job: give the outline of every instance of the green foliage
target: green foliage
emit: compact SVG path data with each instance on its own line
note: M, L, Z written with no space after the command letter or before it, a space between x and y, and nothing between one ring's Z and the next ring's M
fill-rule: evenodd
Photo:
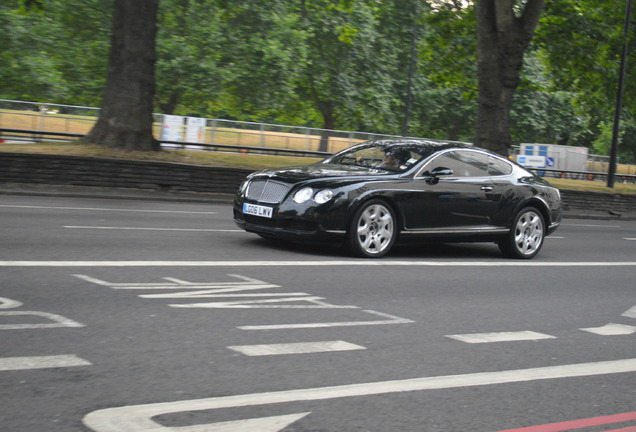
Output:
M602 155L609 155L610 153L612 139L613 133L613 124L607 124L604 122L600 122L599 126L600 133L595 141L593 142L592 149L595 154Z
M594 151L609 151L614 114L619 70L625 8L625 0L554 0L547 3L546 13L538 30L536 39L540 54L547 68L551 81L550 91L568 91L572 96L572 107L579 117L583 119L585 126L578 135L574 135L570 143L576 145L593 146ZM630 46L624 108L621 119L626 123L624 130L631 128L631 119L635 116L636 88L636 63L632 60L636 52L636 47L632 40ZM629 134L621 133L621 144L619 148L622 160L633 159L636 148L636 144ZM631 36L635 30L632 25Z
M110 2L96 0L72 3L60 0L48 0L40 3L42 7L35 13L15 8L20 2L0 5L0 24L4 31L0 33L0 44L4 48L0 55L0 61L3 66L0 70L0 98L62 103L96 105L103 87L107 63ZM36 6L32 2L30 11Z
M416 54L408 135L468 141L473 140L478 86L474 2L442 0L428 2L404 0L161 0L156 69L156 109L160 112L399 134L404 120L413 40ZM546 0L546 9L530 50L526 54L521 85L516 92L510 117L513 142L540 142L591 146L596 151L606 151L612 124L622 37L625 0ZM0 98L96 106L100 105L108 63L113 0L7 0L0 3L0 65ZM636 43L631 44L619 152L621 161L636 159Z

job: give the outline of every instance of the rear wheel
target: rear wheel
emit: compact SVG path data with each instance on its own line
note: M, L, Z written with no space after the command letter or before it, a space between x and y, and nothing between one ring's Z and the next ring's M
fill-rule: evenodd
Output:
M533 207L526 207L517 214L513 222L512 229L505 239L498 243L499 247L503 254L511 258L522 259L529 259L534 257L542 247L545 235L545 226L544 219L540 211Z
M349 249L355 256L376 258L386 255L391 248L397 236L397 227L395 213L387 203L381 200L370 200L362 205L355 214L350 224L347 241Z

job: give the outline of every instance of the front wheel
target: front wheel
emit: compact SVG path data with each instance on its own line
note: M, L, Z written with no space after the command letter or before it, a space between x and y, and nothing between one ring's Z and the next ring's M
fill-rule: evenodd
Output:
M351 222L349 229L347 242L350 250L355 256L375 258L381 257L387 254L391 248L397 236L397 226L395 214L389 205L381 200L370 200L362 205L355 214Z
M540 211L533 207L527 207L520 211L515 218L510 232L505 239L498 243L499 247L503 254L511 258L522 259L530 259L537 255L543 244L545 233L545 226L544 219Z

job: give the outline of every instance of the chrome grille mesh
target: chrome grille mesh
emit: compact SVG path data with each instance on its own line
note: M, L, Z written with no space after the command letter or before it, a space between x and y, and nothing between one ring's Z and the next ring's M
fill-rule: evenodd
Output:
M280 203L286 195L290 188L290 185L281 182L270 180L261 180L257 179L250 182L247 191L247 197L248 199L266 203L275 204Z

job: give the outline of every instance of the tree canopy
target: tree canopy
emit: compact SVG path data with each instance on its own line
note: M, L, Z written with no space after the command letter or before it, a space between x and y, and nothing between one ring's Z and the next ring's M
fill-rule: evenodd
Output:
M158 112L392 134L400 134L404 123L409 82L411 91L409 135L480 143L478 111L480 94L478 27L479 7L489 5L492 0L389 0L380 2L375 0L160 0L157 21L154 110ZM591 147L591 153L607 153L617 84L625 0L547 0L523 55L518 58L519 74L510 102L508 123L509 136L503 146L531 141ZM1 46L0 98L100 107L106 84L114 0L11 0L0 3ZM636 161L636 121L636 61L629 61L620 145L620 161ZM519 23L528 7L539 0L506 0L512 19ZM414 68L410 71L412 47L415 54Z

